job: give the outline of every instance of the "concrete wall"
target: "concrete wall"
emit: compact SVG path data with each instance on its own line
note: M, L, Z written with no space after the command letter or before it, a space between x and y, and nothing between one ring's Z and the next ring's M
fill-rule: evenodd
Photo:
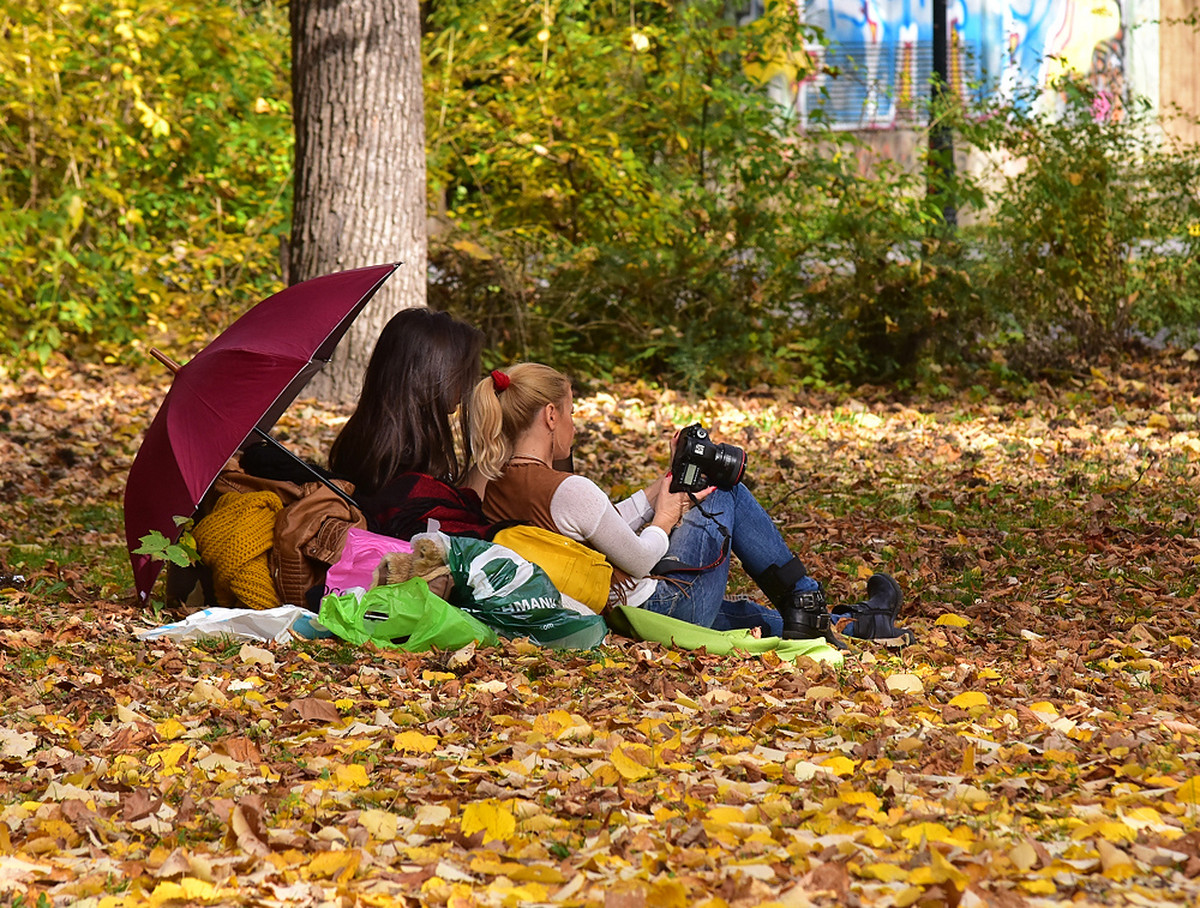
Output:
M1158 30L1159 49L1159 100L1164 128L1168 135L1190 143L1200 142L1200 129L1194 121L1200 116L1200 68L1196 65L1200 52L1200 17L1196 17L1200 5L1194 0L1160 0L1161 25ZM1176 107L1180 109L1182 117L1173 114Z

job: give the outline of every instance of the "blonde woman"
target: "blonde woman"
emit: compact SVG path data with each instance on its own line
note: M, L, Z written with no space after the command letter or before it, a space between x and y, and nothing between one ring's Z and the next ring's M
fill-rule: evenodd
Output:
M551 464L569 455L574 436L572 389L566 376L543 364L526 363L493 373L478 384L470 397L470 429L475 461L467 482L481 496L484 512L492 521L515 520L560 533L601 552L614 568L613 600L715 629L757 628L767 635L796 639L824 637L835 643L824 593L789 549L768 514L743 484L728 490L710 488L695 495L671 492L669 474L614 506L601 489L585 477L556 470ZM886 574L875 574L868 582L868 601L847 607L858 637L898 636L893 623L903 597L897 583ZM725 596L732 552L775 607Z

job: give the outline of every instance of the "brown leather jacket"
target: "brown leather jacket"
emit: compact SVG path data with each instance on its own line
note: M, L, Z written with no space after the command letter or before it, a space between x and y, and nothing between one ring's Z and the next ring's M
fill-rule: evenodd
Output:
M340 557L349 527L367 528L366 519L358 509L352 507L321 482L301 484L252 476L231 461L217 478L210 495L232 491L239 492L270 490L278 494L285 507L276 516L273 548L267 557L272 577L282 603L304 605L306 593L315 585L324 583L326 569ZM354 485L343 480L332 480L343 490L353 496Z

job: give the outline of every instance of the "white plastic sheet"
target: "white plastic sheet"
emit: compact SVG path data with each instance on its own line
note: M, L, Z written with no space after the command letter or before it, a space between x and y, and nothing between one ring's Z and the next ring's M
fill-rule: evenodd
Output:
M141 640L165 638L181 641L191 641L220 637L288 644L293 638L314 639L333 635L319 623L315 614L296 605L284 605L263 610L224 608L208 608L190 615L184 620L137 633L136 637Z

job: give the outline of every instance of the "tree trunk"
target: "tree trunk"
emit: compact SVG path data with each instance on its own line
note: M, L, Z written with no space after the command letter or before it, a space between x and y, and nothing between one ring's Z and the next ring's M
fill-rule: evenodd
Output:
M293 221L285 271L290 284L331 272L396 261L404 262L346 333L332 361L308 388L314 396L343 403L355 401L372 347L385 322L401 307L424 305L426 288L426 184L419 0L290 0L295 155Z

